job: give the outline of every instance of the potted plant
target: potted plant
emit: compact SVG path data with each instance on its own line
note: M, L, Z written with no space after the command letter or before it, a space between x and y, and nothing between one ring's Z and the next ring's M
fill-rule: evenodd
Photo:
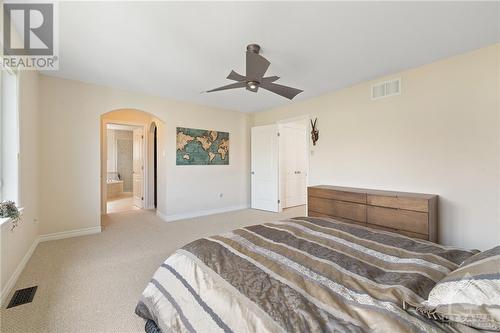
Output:
M0 217L4 218L8 218L10 219L12 223L11 230L14 230L18 225L21 220L21 214L18 208L15 203L16 202L10 201L2 201L0 204Z

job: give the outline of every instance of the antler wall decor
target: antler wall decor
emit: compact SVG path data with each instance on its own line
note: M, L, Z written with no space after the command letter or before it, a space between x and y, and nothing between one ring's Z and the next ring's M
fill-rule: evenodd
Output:
M314 123L312 119L310 120L312 129L311 132L311 136L313 143L313 145L315 145L319 138L319 132L316 128L317 118L315 118Z

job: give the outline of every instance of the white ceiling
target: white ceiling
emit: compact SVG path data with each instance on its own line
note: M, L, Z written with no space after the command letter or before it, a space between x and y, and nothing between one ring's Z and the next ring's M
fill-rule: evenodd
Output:
M485 46L499 41L499 2L493 2L210 2L60 2L60 70L46 74L224 108L248 112L262 110L292 102L261 89L257 94L241 89L206 94L200 92L233 82L224 79L232 69L244 74L245 48L248 43L257 41L262 47L262 54L272 63L266 75L277 75L282 78L277 82L305 90L296 100L304 99L408 68L414 67Z

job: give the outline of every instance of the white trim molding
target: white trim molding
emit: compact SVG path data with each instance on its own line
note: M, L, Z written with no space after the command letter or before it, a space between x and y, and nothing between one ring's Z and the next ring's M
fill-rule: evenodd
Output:
M28 250L18 265L6 284L1 292L0 297L0 305L3 305L7 298L11 290L14 286L36 248L39 243L39 237L36 237Z
M156 213L158 217L167 222L172 222L174 221L187 219L205 216L234 211L239 210L247 209L250 207L247 203L242 205L232 206L220 208L191 212L175 214L168 215L161 212L157 210Z
M39 236L39 241L42 242L54 240L56 240L68 238L88 235L100 233L102 229L101 230L101 226L95 226L97 227L93 227L73 230L55 233L42 235Z

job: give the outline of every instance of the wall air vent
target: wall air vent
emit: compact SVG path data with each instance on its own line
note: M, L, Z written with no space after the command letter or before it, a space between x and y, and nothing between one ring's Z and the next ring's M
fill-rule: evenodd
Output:
M398 95L400 95L401 91L401 78L394 79L385 81L374 84L371 88L371 96L372 100Z

